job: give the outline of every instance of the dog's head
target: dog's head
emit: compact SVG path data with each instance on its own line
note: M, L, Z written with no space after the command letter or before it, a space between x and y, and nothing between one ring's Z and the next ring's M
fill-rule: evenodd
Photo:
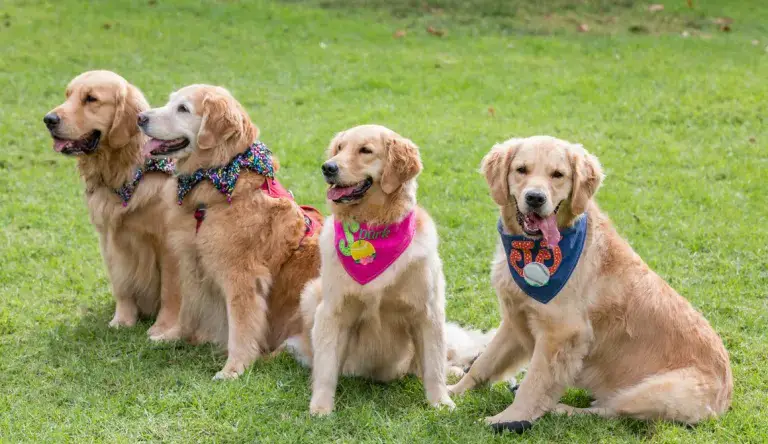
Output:
M136 123L138 113L150 108L142 93L120 76L110 71L88 71L74 78L66 88L66 101L46 114L43 119L54 141L53 146L56 151L70 155L90 154L99 149L118 149L127 145L139 132Z
M390 196L401 190L411 194L415 193L415 178L422 169L418 147L411 141L385 127L377 125L361 125L339 133L332 140L327 150L328 159L322 166L322 172L329 187L326 198L334 205L354 205L370 200Z
M482 161L481 169L490 187L492 197L497 204L506 208L514 205L516 216L511 220L513 227L530 236L543 236L550 245L559 241L558 228L568 227L586 210L588 202L594 195L602 182L603 174L598 159L586 151L582 146L548 136L535 136L527 138L515 138L494 146Z
M245 150L258 136L258 129L254 126L242 105L225 88L208 85L190 85L172 93L166 105L141 113L138 117L138 124L142 131L151 138L143 149L144 154L155 157L166 157L178 159L177 167L180 172L225 164L238 153Z

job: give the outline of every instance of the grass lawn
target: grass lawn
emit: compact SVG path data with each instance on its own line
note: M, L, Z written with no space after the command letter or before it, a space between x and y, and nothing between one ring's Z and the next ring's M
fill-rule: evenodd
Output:
M595 442L651 440L657 442L768 442L768 275L767 178L768 12L762 0L726 1L669 1L664 11L649 13L647 2L555 0L546 8L521 1L447 0L424 6L420 1L306 0L279 2L149 0L112 2L4 0L0 10L0 441L355 442ZM65 84L82 70L113 69L141 88L153 105L161 105L171 91L186 84L204 82L227 86L246 107L282 163L281 179L302 202L324 208L325 190L319 168L326 145L335 132L360 123L379 122L411 138L421 147L425 170L420 179L419 199L438 224L448 289L448 318L486 330L499 324L496 300L489 283L489 264L496 237L496 212L477 166L493 143L515 136L549 134L581 143L600 157L608 177L597 199L641 256L709 318L730 351L735 381L733 408L723 418L690 428L674 424L547 415L525 436L496 436L477 420L502 410L515 396L502 385L480 389L457 401L456 411L434 411L425 404L421 383L412 377L386 386L347 377L339 385L335 415L317 420L308 415L310 373L286 355L257 363L237 382L210 380L226 359L210 346L156 345L145 339L149 321L132 330L109 330L113 302L73 160L54 153L41 120L44 113L62 101ZM584 394L573 390L566 396L575 403L587 402Z

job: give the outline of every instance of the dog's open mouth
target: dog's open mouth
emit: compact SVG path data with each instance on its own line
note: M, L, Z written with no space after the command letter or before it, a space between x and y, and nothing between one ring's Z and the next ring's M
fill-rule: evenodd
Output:
M80 155L93 153L97 149L101 135L101 131L95 130L80 138L72 140L70 139L61 139L52 134L53 140L53 147L56 152L68 155Z
M365 180L353 185L348 186L344 186L337 184L331 184L331 185L327 192L327 198L337 203L342 203L349 202L361 199L372 185L373 181L369 176Z
M548 246L552 247L557 246L561 238L557 223L557 213L561 204L558 204L554 211L547 216L542 216L533 211L525 215L517 208L517 221L526 235L533 236L542 236L546 242Z
M153 155L154 156L159 156L168 155L186 148L190 142L187 138L182 137L176 139L166 140L154 138L150 138L143 147L142 152L145 156Z

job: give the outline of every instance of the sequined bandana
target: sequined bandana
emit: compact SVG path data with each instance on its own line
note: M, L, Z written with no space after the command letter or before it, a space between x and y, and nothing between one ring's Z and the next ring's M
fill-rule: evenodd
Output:
M133 195L138 185L144 177L145 173L154 172L161 172L169 175L173 175L175 170L175 163L173 160L163 159L147 159L144 165L136 170L133 178L114 191L121 199L123 207L127 207L129 201Z
M177 203L181 205L185 196L197 185L205 179L209 179L216 188L227 197L227 201L231 203L231 197L242 169L247 169L269 178L274 178L274 169L270 151L263 143L256 141L246 151L235 156L230 163L224 166L207 169L200 169L191 174L178 176Z
M579 261L586 240L587 222L587 217L583 214L573 226L560 231L562 238L554 248L550 248L544 239L532 239L522 235L510 235L505 233L500 219L497 226L506 255L507 262L511 275L519 287L530 297L541 303L545 304L553 300L566 284Z

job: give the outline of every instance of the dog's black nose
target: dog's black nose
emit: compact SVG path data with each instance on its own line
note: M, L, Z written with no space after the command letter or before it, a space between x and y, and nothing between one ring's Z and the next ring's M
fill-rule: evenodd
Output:
M139 113L137 122L138 126L145 126L149 121L149 117L143 113Z
M325 177L330 177L334 176L338 173L339 169L337 162L330 161L326 162L322 165L322 171Z
M43 120L45 124L49 129L53 129L55 127L59 124L61 119L60 118L57 114L53 113L49 113L45 115Z
M546 202L547 198L545 193L541 191L532 191L534 190L526 192L525 197L526 204L530 207L534 209L538 209Z

